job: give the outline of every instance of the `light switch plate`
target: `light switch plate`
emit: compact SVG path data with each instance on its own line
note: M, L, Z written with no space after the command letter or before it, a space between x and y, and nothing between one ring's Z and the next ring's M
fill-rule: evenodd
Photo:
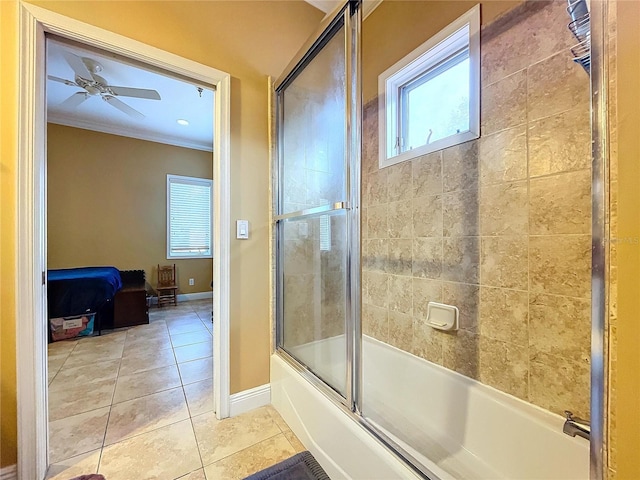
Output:
M236 224L237 230L236 238L239 239L248 239L249 237L249 224L248 220L237 220Z

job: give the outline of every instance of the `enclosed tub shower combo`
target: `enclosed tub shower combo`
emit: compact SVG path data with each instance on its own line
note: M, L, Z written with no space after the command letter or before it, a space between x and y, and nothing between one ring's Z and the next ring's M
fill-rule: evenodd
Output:
M350 2L327 17L320 30L276 83L276 161L274 165L275 312L276 350L272 358L272 402L332 478L549 479L602 478L602 407L601 348L592 347L592 317L602 313L592 286L598 250L592 247L602 228L592 187L601 175L592 154L592 82L598 59L590 48L590 22L600 5L589 11L585 2L421 2L383 2L363 19L360 2Z

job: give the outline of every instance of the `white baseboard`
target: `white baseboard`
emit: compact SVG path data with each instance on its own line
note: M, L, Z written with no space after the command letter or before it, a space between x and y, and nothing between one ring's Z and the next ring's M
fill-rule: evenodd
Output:
M207 292L200 292L184 294L177 294L177 302L205 299L213 299L213 291ZM156 306L157 302L157 297L153 296L151 299L151 304Z
M0 480L16 480L17 478L17 469L16 465L12 465L10 466L4 467L0 469Z
M270 383L250 389L246 390L230 395L230 416L233 417L257 408L271 404L271 388Z

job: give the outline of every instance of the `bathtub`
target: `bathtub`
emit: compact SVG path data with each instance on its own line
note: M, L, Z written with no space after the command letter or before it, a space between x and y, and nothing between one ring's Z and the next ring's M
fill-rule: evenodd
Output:
M371 423L387 431L387 435L427 468L435 479L569 479L584 480L589 478L589 444L585 439L570 437L562 433L563 418L492 388L369 337L363 336L363 413ZM380 443L349 414L337 406L278 355L274 354L271 360L271 381L272 403L305 445L316 457L333 479L343 478L366 479L417 478L416 474ZM294 354L304 358L313 355L321 366L324 379L340 379L344 374L344 365L329 360L344 357L344 338L335 337L299 347Z

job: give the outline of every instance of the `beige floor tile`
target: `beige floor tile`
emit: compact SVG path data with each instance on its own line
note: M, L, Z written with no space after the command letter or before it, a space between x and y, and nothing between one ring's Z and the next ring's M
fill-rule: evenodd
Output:
M166 337L168 334L168 330L164 321L160 322L156 322L146 325L141 325L128 330L127 335L127 341L131 342L135 340L144 339L148 339L162 337Z
M196 319L187 323L173 324L168 324L168 328L171 335L175 335L194 332L203 332L203 333L207 331L199 317L196 316Z
M296 435L290 429L288 430L283 431L283 433L293 448L296 452L297 453L299 453L307 450L307 449L302 443Z
M101 449L97 449L90 452L79 455L50 465L46 476L46 480L67 480L82 475L97 473L101 453Z
M189 410L192 417L208 412L213 411L215 407L213 392L213 379L209 377L209 379L183 386L186 397Z
M112 330L108 331L104 331L99 335L84 337L78 337L78 344L76 348L84 349L82 348L90 348L95 345L102 345L114 343L123 343L127 335L127 330Z
M204 329L196 332L192 332L180 334L171 335L171 341L174 348L191 344L200 343L211 340L211 334L208 330Z
M80 358L73 358L71 357L60 370L53 384L53 388L68 388L74 386L80 386L89 383L107 380L112 380L117 378L120 365L120 359L107 360L98 364L95 363L86 365L81 362Z
M200 452L204 465L212 463L266 439L281 433L277 426L266 409L260 408L235 417L222 420L217 420L212 412L198 416L192 419Z
M178 366L183 385L185 385L212 378L213 376L213 363L212 356L208 358L200 359L178 364Z
M95 410L72 416L55 421L49 422L49 433L50 461L54 463L94 450L102 446L110 410L109 406Z
M202 467L190 419L180 422L145 433L103 448L99 471L109 480L155 479L160 480L173 480L196 470Z
M209 357L213 356L213 342L211 338L209 341L202 342L174 348L175 356L178 363L182 363L198 359Z
M205 472L208 479L223 480L238 480L275 464L292 456L296 453L293 448L283 434L279 434L218 461L210 465L205 466Z
M150 351L171 348L172 346L170 338L168 334L163 334L151 338L139 337L134 337L126 340L123 355L129 355L130 352L135 351L146 350Z
M118 342L109 342L105 343L93 344L86 343L82 345L78 345L69 356L66 363L85 365L98 362L101 363L107 360L113 360L121 358L124 346L124 343Z
M177 364L172 348L167 348L159 350L147 349L134 349L134 348L127 350L125 347L125 355L122 360L120 368L119 375L130 375L136 373Z
M174 364L169 366L158 368L129 375L121 375L117 380L113 403L118 403L176 387L181 385L177 367Z
M280 429L283 432L290 429L289 425L287 424L276 409L271 405L267 405L269 406L264 407L269 413L276 424Z
M197 471L193 472L181 477L176 480L206 480L204 469L198 469Z
M160 392L113 405L109 419L105 441L105 445L109 445L127 438L154 430L189 418L189 413L182 388L177 388Z
M70 387L62 382L58 383L55 378L49 388L49 420L53 421L74 415L104 407L109 406L112 402L116 378L98 381Z
M77 340L65 340L61 341L55 342L48 344L48 356L57 355L63 355L68 356L78 343Z

